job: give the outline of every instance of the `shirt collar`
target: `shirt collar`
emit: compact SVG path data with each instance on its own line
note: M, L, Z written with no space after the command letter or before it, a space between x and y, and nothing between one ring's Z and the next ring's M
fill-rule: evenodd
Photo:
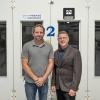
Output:
M59 45L59 50L58 48L59 52L65 52L69 46L69 44L67 47L62 49Z
M45 42L43 42L43 43L39 45L35 44L34 40L32 40L32 45L37 47L41 47L45 46Z

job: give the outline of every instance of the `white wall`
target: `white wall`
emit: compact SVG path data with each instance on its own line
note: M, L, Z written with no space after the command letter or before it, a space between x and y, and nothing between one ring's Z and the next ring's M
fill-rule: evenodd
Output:
M10 91L11 93L13 82L12 83L13 63L14 65L14 73L15 77L14 78L15 82L14 85L17 92L17 100L20 100L20 97L22 97L22 93L24 92L24 87L22 87L23 83L21 73L21 71L20 56L22 48L22 44L21 43L22 39L21 21L28 20L30 20L29 19L25 19L21 16L25 15L34 14L39 14L41 15L41 19L30 19L32 21L39 21L39 20L43 21L43 25L47 28L48 26L53 25L55 28L55 36L51 38L51 39L51 42L54 48L54 50L57 49L57 43L58 25L58 21L64 20L63 19L63 8L75 8L75 20L79 20L80 21L80 25L79 30L80 30L79 37L79 44L82 57L83 70L82 77L82 78L77 96L77 100L80 100L82 98L81 100L85 100L85 96L87 96L87 84L90 91L89 94L92 99L90 100L99 100L99 93L98 96L95 96L95 85L98 83L100 83L100 81L99 77L95 77L94 74L94 52L95 45L94 47L95 31L95 20L100 20L100 15L99 10L100 8L99 3L100 5L100 0L53 0L54 2L55 3L51 5L51 15L50 12L50 5L49 1L51 0L15 0L14 4L15 8L14 7L13 12L14 26L12 27L12 11L11 7L12 5L11 0L0 0L0 21L2 21L2 20L7 22L7 60L8 76L8 80L7 80L3 78L0 81L0 85L3 81L6 86L6 81L8 81L9 85L10 88L6 87L11 90ZM45 39L48 40L50 39L50 38L49 38L45 36ZM14 29L14 35L12 32L12 28ZM18 92L21 88L22 92ZM99 90L96 86L98 93L100 89ZM87 6L90 8L88 10ZM88 12L89 10L89 15L88 17ZM1 89L0 92L1 93L2 93ZM6 90L5 88L4 92ZM88 77L88 82L87 80ZM88 73L87 71L88 69Z

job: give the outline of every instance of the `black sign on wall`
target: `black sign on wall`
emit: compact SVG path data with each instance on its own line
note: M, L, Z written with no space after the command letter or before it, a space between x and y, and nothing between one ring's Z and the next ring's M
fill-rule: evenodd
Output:
M67 18L68 17L69 18L70 16L73 20L75 17L75 8L63 8L63 19Z

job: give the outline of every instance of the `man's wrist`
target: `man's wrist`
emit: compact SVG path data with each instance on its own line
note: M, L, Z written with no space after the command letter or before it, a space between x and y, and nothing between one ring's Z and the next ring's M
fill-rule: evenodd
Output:
M44 75L42 78L43 78L43 82L44 81L47 79Z
M38 79L38 77L36 77L32 80L37 81Z

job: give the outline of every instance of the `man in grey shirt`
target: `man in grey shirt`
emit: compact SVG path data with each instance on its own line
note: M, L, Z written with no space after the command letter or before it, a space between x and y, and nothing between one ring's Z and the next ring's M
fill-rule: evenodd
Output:
M54 58L53 53L53 49L51 45L45 42L43 38L45 33L45 29L41 24L37 24L34 28L33 26L33 30L32 34L34 38L33 40L26 43L23 47L21 58L22 60L22 66L25 72L25 76L24 74L25 80L25 89L27 100L36 100L36 93L38 89L39 96L39 100L47 100L48 86L48 77L51 72L53 68L53 62L54 64L53 60Z

